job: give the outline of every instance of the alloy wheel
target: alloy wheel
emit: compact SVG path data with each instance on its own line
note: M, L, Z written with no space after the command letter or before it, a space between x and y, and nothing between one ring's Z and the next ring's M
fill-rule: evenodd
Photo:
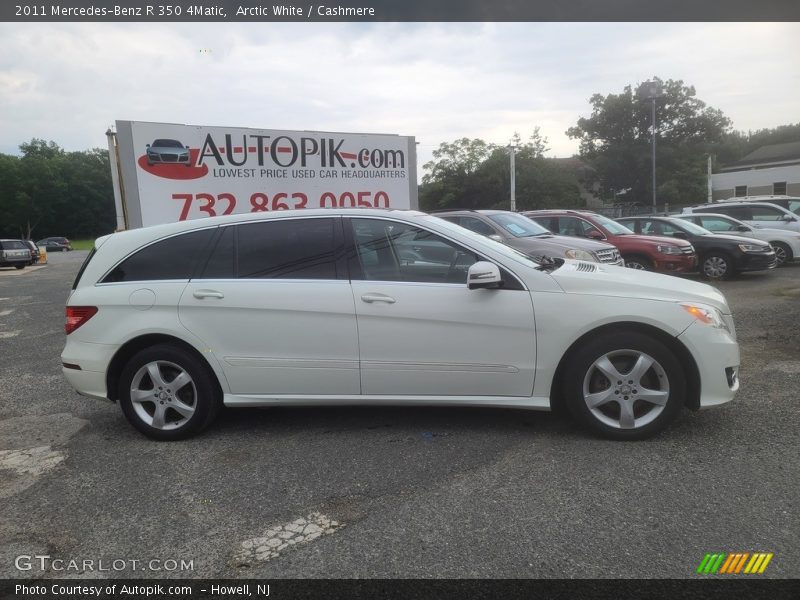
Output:
M188 422L194 414L197 404L197 390L191 377L186 370L172 362L158 360L147 363L138 370L131 381L130 392L131 403L137 417L151 427L162 430L178 429Z
M664 368L651 356L641 351L625 349L609 352L594 361L585 374L583 385L583 398L591 414L600 422L610 427L620 429L634 429L642 427L654 421L664 409L669 398L669 381Z

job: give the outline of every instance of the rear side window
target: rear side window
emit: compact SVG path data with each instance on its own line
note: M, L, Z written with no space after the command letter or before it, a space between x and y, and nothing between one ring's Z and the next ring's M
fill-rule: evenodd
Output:
M335 239L335 228L341 225L332 218L312 218L308 219L278 219L270 221L239 225L237 234L238 278L337 279L336 263L337 257Z
M88 265L96 253L96 248L93 247L89 254L83 263L77 274L72 286L72 288L74 291L77 287Z
M0 242L0 246L5 250L17 250L21 249L23 250L28 248L22 243L24 242L11 240L9 241Z
M102 283L137 281L182 280L190 279L198 259L205 256L207 248L215 230L211 228L174 236L157 242L143 248L120 263L103 279Z
M785 213L775 208L763 206L754 206L751 207L752 220L761 221L777 221L781 220Z

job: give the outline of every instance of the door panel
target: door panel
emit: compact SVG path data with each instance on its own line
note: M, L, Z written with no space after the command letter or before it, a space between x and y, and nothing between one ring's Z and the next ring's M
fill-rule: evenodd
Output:
M532 394L535 362L535 331L531 294L523 289L469 290L466 285L466 270L481 257L435 234L407 224L377 219L351 219L352 233L357 249L351 261L352 286L358 324L362 393L368 395L494 396L528 397ZM407 246L425 246L418 259L407 253Z

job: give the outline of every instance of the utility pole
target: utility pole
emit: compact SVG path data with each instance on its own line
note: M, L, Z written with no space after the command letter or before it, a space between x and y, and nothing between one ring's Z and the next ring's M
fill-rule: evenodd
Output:
M515 185L515 155L516 147L512 145L513 146L509 146L510 152L510 208L511 212L516 212Z
M656 99L662 95L661 81L655 80L645 82L640 85L637 92L640 99L650 99L652 103L652 204L653 214L657 213L656 178Z
M712 175L712 155L709 153L707 161L707 202L712 204L713 198Z

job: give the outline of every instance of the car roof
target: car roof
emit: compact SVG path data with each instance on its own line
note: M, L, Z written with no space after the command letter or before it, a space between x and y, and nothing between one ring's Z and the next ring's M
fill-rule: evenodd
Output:
M788 210L779 205L766 201L753 201L749 200L745 201L729 201L725 201L710 203L704 203L693 205L686 207L691 209L703 207L722 206L735 206L745 204L760 206L765 206L778 208L784 211Z

